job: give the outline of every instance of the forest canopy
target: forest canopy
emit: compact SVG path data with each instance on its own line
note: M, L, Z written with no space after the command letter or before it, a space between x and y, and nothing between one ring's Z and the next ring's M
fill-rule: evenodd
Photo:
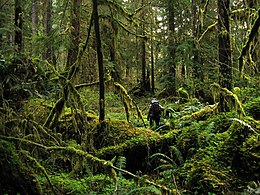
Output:
M84 0L0 0L0 194L190 194L260 194L260 144L259 140L260 128L260 29L260 3L256 0L219 0L215 1L201 0ZM158 125L150 125L147 116L151 100L156 98L164 109Z

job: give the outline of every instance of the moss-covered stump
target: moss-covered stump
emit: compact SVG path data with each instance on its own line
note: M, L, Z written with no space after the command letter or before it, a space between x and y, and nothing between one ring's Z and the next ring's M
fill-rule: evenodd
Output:
M1 140L0 141L0 160L1 158L0 165L0 194L15 194L28 195L26 194L34 195L41 194L40 189L37 184L35 176L32 173L20 159L19 156L16 151L14 145L9 142Z

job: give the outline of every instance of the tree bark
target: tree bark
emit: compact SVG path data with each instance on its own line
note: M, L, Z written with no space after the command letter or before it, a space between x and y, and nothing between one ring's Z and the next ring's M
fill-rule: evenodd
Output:
M232 70L231 57L230 36L229 18L230 0L218 0L218 18L219 30L218 34L219 52L219 68L220 66L219 73L219 82L221 87L226 89L231 90L232 86ZM220 93L220 111L229 111L229 109L225 100L224 94Z
M32 23L32 34L35 35L37 34L38 16L38 1L36 0L32 0L32 11L31 15Z
M152 37L151 40L151 91L154 96L155 92L155 76L154 71L155 73L154 60L154 44L153 39ZM151 26L151 32L153 38L153 30L153 29Z
M71 24L73 28L72 27L71 36L71 42L70 46L68 50L67 63L66 68L67 66L67 69L71 67L77 60L78 53L79 49L80 39L80 13L81 1L83 0L73 0L73 6L71 10Z
M44 21L45 35L50 38L52 26L52 0L45 0L44 3ZM43 58L49 61L52 61L52 48L50 42L51 42L48 38L46 43L46 49L43 54Z
M98 62L99 75L100 89L100 95L99 99L100 111L99 121L102 122L105 120L105 90L104 75L103 56L101 46L101 40L99 26L98 6L98 4L97 0L93 0L93 10L94 22L94 26L96 39L96 43Z
M193 76L195 80L195 84L194 89L195 97L200 98L204 98L204 95L203 86L200 85L204 82L203 69L202 71L203 64L202 60L199 54L199 50L196 41L197 43L198 38L201 34L201 26L202 26L197 9L198 9L198 5L197 0L192 0L192 4L193 26L192 30L193 32L193 43L194 51L193 56L194 54L193 63ZM204 5L204 0L200 3Z
M0 49L4 49L2 48L3 44L3 35L1 31L0 34ZM2 17L0 17L0 29L4 27L3 26L4 21ZM0 6L0 13L3 13L2 6ZM0 5L2 5L2 0L0 0Z
M21 53L21 52L23 48L23 36L22 32L23 28L23 16L22 5L21 7L22 1L20 0L15 0L15 25L17 28L17 30L15 30L15 41L14 39L15 44L17 47L17 53Z
M175 27L174 10L173 0L168 0L168 37L168 49L169 67L169 74L172 79L171 91L171 95L177 94L176 93L176 72L175 55L175 44L174 39Z

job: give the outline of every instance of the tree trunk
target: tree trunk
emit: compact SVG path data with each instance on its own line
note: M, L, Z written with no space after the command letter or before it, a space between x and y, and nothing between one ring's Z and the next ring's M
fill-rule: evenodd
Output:
M3 47L2 49L3 45L3 35L1 31L0 32L0 48L2 51ZM0 29L4 28L3 27L3 25L4 21L2 17L0 17ZM0 13L3 13L2 7L3 6L0 6ZM2 3L2 0L0 0L0 5L1 5L2 5L3 1Z
M141 59L142 69L142 83L141 81L142 89L145 91L147 91L146 86L146 79L147 81L146 76L146 47L144 37L141 41L142 55L141 57L142 61ZM144 24L142 24L142 29L143 33L142 33L145 37L144 30Z
M32 33L33 35L37 35L38 18L38 1L36 0L32 0L32 11L31 15L32 23Z
M71 43L69 49L68 47L68 52L66 68L69 69L77 60L78 53L79 49L80 39L80 13L81 1L83 0L73 0L73 6L71 10L71 24L73 28L72 27L71 34Z
M230 40L229 19L229 12L230 0L218 0L218 18L219 30L218 34L219 50L219 68L220 66L219 73L219 81L220 85L222 88L226 88L231 91L232 85L232 74L231 53ZM229 111L229 109L225 100L224 99L224 94L220 93L220 111Z
M175 54L175 45L174 38L175 28L174 11L174 7L173 3L175 3L171 0L168 0L168 37L168 49L169 67L169 74L172 79L172 84L169 90L171 91L171 95L177 94L176 93L176 73Z
M192 0L192 4L193 26L192 30L193 32L193 43L194 51L193 56L194 54L193 63L193 75L195 82L194 89L194 93L195 97L204 99L204 93L202 84L204 81L203 72L202 68L203 64L201 57L199 55L199 50L197 46L196 42L198 38L201 34L201 24L200 19L198 15L197 9L198 5L196 0ZM204 0L202 0L201 4L204 5Z
M20 0L15 0L15 25L17 28L15 31L15 41L14 39L15 44L17 47L17 53L21 53L21 52L23 48L23 36L22 32L23 28L23 19L22 15L23 17L22 5L21 7L22 1Z
M154 96L155 92L155 78L154 71L155 73L154 62L154 48L153 43L154 45L153 40L153 39L152 37L151 42L151 91ZM153 37L153 28L151 28L151 32L152 36Z
M94 24L96 40L96 44L98 60L99 75L100 89L100 98L99 96L100 112L99 121L102 122L105 120L105 90L104 75L103 56L101 46L101 41L99 27L99 23L98 8L98 4L97 0L93 0L93 6Z
M46 37L50 37L51 33L52 25L52 0L45 0L44 3L44 20L43 18L44 22L45 33ZM43 54L43 58L49 61L52 61L52 51L51 42L48 38L46 43L46 49Z

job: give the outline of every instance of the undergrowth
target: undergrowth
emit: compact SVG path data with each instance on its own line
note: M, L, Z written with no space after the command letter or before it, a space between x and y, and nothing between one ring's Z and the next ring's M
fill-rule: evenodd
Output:
M97 95L90 90L83 90L81 94L85 112L70 103L66 106L59 118L58 125L53 129L43 126L54 103L49 99L31 98L26 101L18 113L7 105L2 106L0 118L1 122L0 150L6 149L15 161L8 161L23 167L30 167L29 171L38 176L33 177L34 183L42 194L162 194L166 193L179 194L221 194L252 193L257 192L258 185L260 180L260 144L259 139L260 127L258 118L259 98L253 98L243 105L247 116L240 116L237 112L217 113L217 104L211 105L206 105L194 99L184 104L162 99L165 109L160 128L149 129L147 120L141 121L133 110L130 113L130 120L126 121L126 113L119 96L114 94L107 94L107 118L104 124L105 129L99 133L99 123L97 113L98 108ZM144 117L148 110L149 100L146 98L137 102ZM139 168L134 173L127 170L135 166ZM20 175L24 176L27 169L20 168ZM7 194L10 189L3 188Z

